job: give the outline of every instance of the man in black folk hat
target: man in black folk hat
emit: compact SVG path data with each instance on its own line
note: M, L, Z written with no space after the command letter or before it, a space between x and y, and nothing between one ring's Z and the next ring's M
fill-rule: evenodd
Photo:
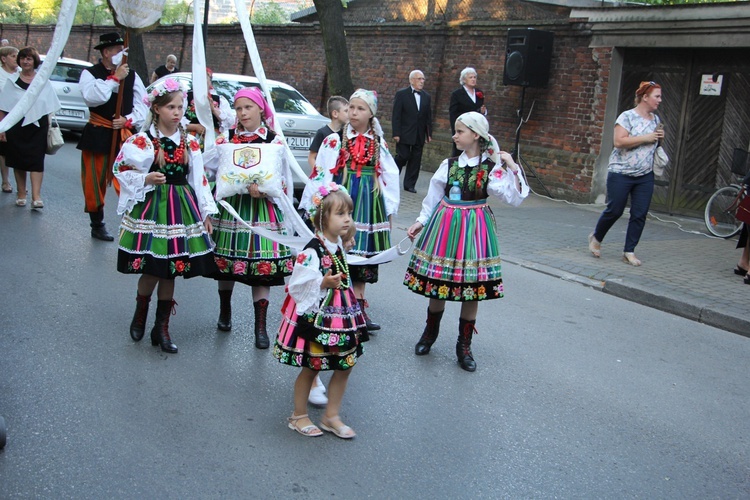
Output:
M102 51L99 63L83 71L80 80L80 87L83 98L90 110L90 118L84 129L77 148L82 151L81 160L81 176L85 200L85 211L90 215L91 237L105 241L113 241L114 237L107 232L104 222L104 207L107 184L113 179L112 166L115 156L110 154L113 140L118 141L114 149L114 155L118 153L123 130L135 131L142 125L148 110L143 102L146 92L144 84L135 71L131 71L126 63L122 62L124 42L119 33L107 33L100 36L100 42L94 49ZM117 96L122 88L121 109L117 109Z

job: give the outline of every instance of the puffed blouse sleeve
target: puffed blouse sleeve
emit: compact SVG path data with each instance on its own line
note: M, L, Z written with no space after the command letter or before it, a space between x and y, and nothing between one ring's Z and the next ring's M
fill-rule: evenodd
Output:
M188 140L190 155L190 170L188 178L188 182L195 192L202 219L205 220L208 215L219 213L212 195L210 186L206 177L203 160L198 140L193 135L188 135L187 142Z
M292 274L287 287L289 295L293 298L296 304L296 313L300 315L312 312L317 312L322 299L325 297L328 291L320 288L323 280L323 276L320 271L320 262L316 250L308 248L300 252L296 259Z
M505 169L498 162L490 173L490 177L487 188L488 193L502 200L512 206L519 206L529 193L529 187L520 169L516 175L509 169ZM520 183L521 191L516 187L515 180L516 176Z
M384 198L386 216L395 215L397 214L400 202L399 171L394 159L388 150L387 145L384 139L380 137L380 166L379 185Z
M227 99L223 96L219 96L219 106L220 114L219 119L220 123L219 125L220 129L219 132L222 133L229 130L232 126L233 127L236 120L236 115L234 111L231 107Z
M299 206L308 212L312 204L312 197L321 185L326 185L332 181L333 176L332 171L335 167L338 160L339 153L341 146L341 141L338 133L332 133L324 139L322 143L315 161L315 164L310 175L310 181L306 186L303 192Z
M144 133L139 133L128 138L121 148L113 165L113 172L120 185L120 192L117 212L121 215L132 210L136 203L143 201L147 193L153 190L154 186L145 184L146 177L154 161L154 147L149 137Z
M438 203L443 199L448 178L449 160L445 159L440 165L430 181L427 194L422 203L422 208L417 220L424 227L426 225Z

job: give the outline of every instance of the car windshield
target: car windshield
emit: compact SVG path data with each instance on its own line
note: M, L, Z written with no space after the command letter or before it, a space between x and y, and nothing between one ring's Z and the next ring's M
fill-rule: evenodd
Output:
M305 115L317 115L317 110L296 90L279 87L271 87L271 97L276 111L285 113ZM231 105L233 102L233 98L237 91L246 87L259 87L258 83L214 79L213 84L216 91L227 99Z
M78 83L80 79L81 73L84 68L66 65L67 64L58 63L50 76L50 81L56 81L72 83Z

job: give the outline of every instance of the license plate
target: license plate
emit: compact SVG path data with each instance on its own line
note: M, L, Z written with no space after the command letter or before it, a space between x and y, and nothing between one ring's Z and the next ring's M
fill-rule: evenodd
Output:
M289 135L286 139L288 144L291 149L305 150L309 150L312 141L312 137L299 137L295 136L289 137Z
M56 115L60 116L73 117L77 118L84 119L85 115L84 111L68 109L61 109L56 112Z

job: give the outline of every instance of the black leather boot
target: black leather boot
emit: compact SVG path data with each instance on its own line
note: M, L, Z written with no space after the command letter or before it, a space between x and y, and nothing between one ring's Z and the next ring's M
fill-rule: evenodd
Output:
M365 299L357 299L359 303L364 317L366 322L366 326L368 331L376 331L381 329L380 325L371 321L366 311L369 305Z
M259 349L265 349L269 348L270 344L269 338L266 329L266 324L267 312L269 304L268 300L262 298L261 300L254 302L255 322L254 332L255 336L255 347Z
M176 345L172 343L168 329L170 312L172 314L177 303L173 300L157 300L156 320L153 328L151 332L151 341L153 346L160 345L162 351L170 353L177 353L178 349Z
M89 214L91 222L90 221L91 231L91 237L97 239L104 241L113 241L114 237L110 234L109 234L103 221L104 219L103 208L99 208L98 212L90 212Z
M221 331L230 331L232 327L231 317L232 313L231 308L231 304L232 290L220 290L218 291L220 298L220 312L216 327Z
M476 369L476 365L471 350L472 335L477 332L475 328L475 320L471 320L471 321L459 318L459 334L456 346L456 351L458 362L463 369L470 372L474 372Z
M138 294L136 298L137 303L135 312L130 327L130 336L135 342L142 340L145 333L146 322L151 298L150 296L143 296Z
M415 347L415 355L425 355L429 353L432 345L436 340L438 336L440 322L444 311L436 312L431 312L428 306L427 315L426 326L422 335Z

